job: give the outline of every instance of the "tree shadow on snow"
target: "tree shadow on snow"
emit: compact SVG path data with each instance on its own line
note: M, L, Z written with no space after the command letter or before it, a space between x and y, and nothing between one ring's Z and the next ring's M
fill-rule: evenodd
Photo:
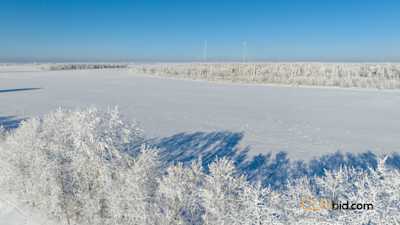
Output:
M25 118L18 118L14 116L0 116L0 127L2 127L6 130L9 130L17 128L24 119Z
M159 139L155 139L151 140L152 145L160 150L160 154L162 161L171 164L178 162L188 165L194 160L201 159L204 168L208 169L208 165L217 159L225 157L233 160L236 164L240 164L244 161L249 150L249 148L239 148L239 142L243 137L243 133L236 133L224 131L225 132L210 132L180 133L172 136Z
M16 92L25 91L39 90L43 88L19 88L17 89L0 89L0 93Z
M369 151L364 153L358 154L337 152L319 157L309 161L295 160L290 160L286 152L260 154L250 158L248 154L250 150L250 146L240 146L240 142L243 138L243 133L232 132L228 131L222 131L218 132L205 132L179 133L169 137L159 138L147 140L146 144L159 149L162 161L169 165L179 163L186 165L190 165L193 161L200 159L205 170L208 171L208 166L217 159L225 157L234 161L240 173L245 175L253 182L260 182L264 186L268 186L274 189L279 189L285 186L288 180L305 176L311 177L324 175L325 170L335 170L345 166L353 167L358 170L368 170L368 168L376 168L378 159L377 155ZM393 154L387 159L387 164L394 168L400 168L400 154Z
M27 118L18 118L14 116L0 116L0 127L2 127L7 130L14 129L18 127L21 122L22 121L26 119ZM0 89L0 94L5 93L16 92L20 92L37 90L41 90L43 88L18 88L16 89Z
M152 147L159 149L159 154L163 163L167 166L179 163L187 166L200 158L203 168L208 172L208 167L211 163L220 158L227 158L233 161L238 169L238 173L246 175L249 180L253 182L260 182L263 186L267 186L276 189L284 188L288 181L304 176L312 177L317 176L323 176L326 170L335 170L345 166L352 167L358 170L366 171L370 168L377 168L378 156L370 151L358 154L348 153L344 153L339 151L316 158L309 161L297 160L290 160L286 152L259 154L252 157L249 156L250 146L241 146L240 143L244 136L244 133L225 131L218 131L214 132L203 132L179 133L168 137L148 139L143 142ZM18 118L14 116L0 116L0 125L9 130L17 128L23 119ZM386 164L392 168L400 169L400 154L394 153L387 158ZM139 143L131 147L131 154L136 154L143 143Z

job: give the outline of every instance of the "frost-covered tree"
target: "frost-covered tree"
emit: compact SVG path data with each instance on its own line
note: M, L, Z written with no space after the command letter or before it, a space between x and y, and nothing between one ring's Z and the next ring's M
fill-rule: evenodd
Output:
M337 171L326 171L326 175L316 179L320 194L329 198L337 202L364 203L372 204L371 210L362 209L358 210L330 210L330 216L342 224L396 224L400 223L400 215L397 213L400 209L400 196L398 192L400 187L399 180L400 176L399 171L387 169L384 163L386 159L381 159L376 170L374 169L364 172L349 168L343 168Z
M238 176L232 161L225 159L221 159L210 165L210 174L206 176L202 194L203 202L205 210L204 218L204 224L226 224L239 225L266 224L267 220L271 224L276 224L274 217L265 206L268 204L266 196L269 194L266 190L250 184L244 176Z
M205 180L205 175L199 162L194 162L191 167L185 168L182 164L178 164L167 169L167 174L161 178L159 189L159 195L160 219L160 224L190 225L203 224L203 220L202 217L204 212L204 208L202 204L202 190Z
M400 224L400 171L387 168L385 161L387 157L380 160L377 167L366 171L347 167L343 167L337 170L326 170L322 177L297 177L288 181L288 185L282 189L275 190L252 183L236 169L232 160L220 159L211 164L208 171L203 170L202 163L197 161L188 166L179 163L166 168L158 155L158 151L144 145L132 153L132 146L140 146L143 138L142 133L135 123L124 120L115 108L104 112L93 108L83 110L58 110L39 118L30 119L22 122L20 127L11 131L3 132L3 138L0 142L0 195L5 193L11 196L16 196L19 203L43 213L58 224L77 225L217 225L284 225L289 224L306 225L313 224L362 225ZM372 204L373 209L353 210L332 210L332 201L336 202L365 203Z
M6 135L6 130L5 129L1 124L0 127L0 140L2 141Z
M114 187L112 181L114 174L119 173L130 160L123 151L130 146L129 145L141 139L140 132L135 123L123 122L120 117L117 110L110 110L104 113L92 108L81 111L58 110L41 118L36 118L22 122L21 126L9 135L6 139L4 145L5 151L0 152L0 157L9 163L13 169L9 177L13 178L7 183L11 186L8 189L13 191L21 200L32 207L46 211L48 215L67 224L99 224L104 223L108 220L103 212L107 205Z
M134 225L147 224L157 224L157 210L156 193L158 189L158 181L161 175L161 166L158 157L157 152L144 146L142 146L140 153L136 158L129 160L128 164L114 175L112 193L110 193L112 210L111 208L111 215L115 220L115 224L130 224Z
M187 79L249 83L264 83L273 84L317 86L352 87L388 89L400 89L400 64L374 63L239 63L215 63L211 64L197 63L190 63L180 64L172 63L170 64L137 64L128 66L131 71L138 74L147 74L159 76L183 78Z

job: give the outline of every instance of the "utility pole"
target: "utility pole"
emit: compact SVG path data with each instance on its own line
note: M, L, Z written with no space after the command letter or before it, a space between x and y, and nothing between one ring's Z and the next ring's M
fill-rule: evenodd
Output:
M245 62L247 61L247 42L245 41L243 41L242 46L242 61Z
M208 59L208 44L207 40L204 41L203 52L203 60L205 63Z

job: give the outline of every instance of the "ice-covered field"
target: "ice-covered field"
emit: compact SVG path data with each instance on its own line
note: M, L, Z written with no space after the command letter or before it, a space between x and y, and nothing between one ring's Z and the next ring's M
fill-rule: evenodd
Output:
M201 131L222 131L243 132L244 137L241 141L241 147L249 146L252 154L282 151L288 152L290 157L298 159L307 159L339 150L356 153L368 150L378 153L399 151L400 117L400 91L391 90L321 88L307 88L215 83L149 77L145 75L135 73L130 69L44 71L33 65L2 65L0 71L0 123L11 125L15 119L38 115L42 115L60 106L71 108L90 106L96 106L102 108L118 105L123 114L139 121L148 137L167 137L183 132L187 133ZM26 88L29 90L17 90Z

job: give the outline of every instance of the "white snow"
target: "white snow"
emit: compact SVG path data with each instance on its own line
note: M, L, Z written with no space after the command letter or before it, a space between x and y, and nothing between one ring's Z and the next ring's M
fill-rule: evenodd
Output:
M308 88L211 83L203 81L190 81L156 78L133 73L125 69L65 71L47 71L20 69L8 70L4 65L0 70L0 117L8 116L27 117L44 114L60 106L72 108L90 106L105 107L118 105L122 113L139 121L149 137L163 137L182 132L228 130L235 132L244 132L243 146L251 146L251 154L283 151L287 151L290 157L298 159L309 159L316 156L341 150L355 153L370 150L377 153L400 151L399 137L400 131L400 91L392 90L345 89L333 88ZM1 92L2 89L41 88L41 90Z
M13 199L16 199L8 194L3 194L4 191L0 189L0 225L44 225L49 224L50 221L45 219L42 215L37 212L33 213L23 207L19 206L19 204ZM4 171L11 168L8 164L0 159L0 171ZM0 151L2 150L0 145Z
M48 225L53 224L50 220L46 219L41 213L35 212L33 213L16 205L16 203L12 201L12 199L5 195L0 194L0 225Z
M0 196L0 223L2 225L8 225L23 224L27 221L26 220L25 216L21 215L15 208L9 205L2 199L1 198L3 196Z

